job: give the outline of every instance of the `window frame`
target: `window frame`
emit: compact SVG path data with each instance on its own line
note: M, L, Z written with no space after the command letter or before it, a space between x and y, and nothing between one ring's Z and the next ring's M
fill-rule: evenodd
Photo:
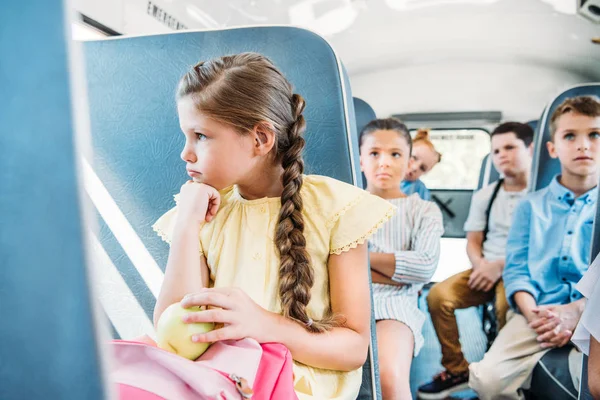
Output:
M121 36L122 34L105 25L94 19L78 11L75 18L71 23L83 26L84 28L92 30L97 32L104 37L108 37Z

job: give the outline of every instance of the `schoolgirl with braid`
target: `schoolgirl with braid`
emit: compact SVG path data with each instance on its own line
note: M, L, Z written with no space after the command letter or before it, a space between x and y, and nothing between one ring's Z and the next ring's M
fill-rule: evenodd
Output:
M186 322L213 322L223 324L221 328L192 337L196 342L212 342L230 339L252 338L261 343L278 342L288 347L294 359L294 389L300 399L356 399L362 379L361 368L366 359L370 333L370 306L366 240L394 213L394 207L390 203L355 187L324 176L305 175L302 154L305 144L304 100L269 59L253 52L219 58L197 64L181 79L177 92L177 108L185 143L181 157L191 178L175 197L176 205L156 222L154 228L171 246L163 284L154 311L155 325L168 305L181 301L183 306L209 306L209 310L193 313Z

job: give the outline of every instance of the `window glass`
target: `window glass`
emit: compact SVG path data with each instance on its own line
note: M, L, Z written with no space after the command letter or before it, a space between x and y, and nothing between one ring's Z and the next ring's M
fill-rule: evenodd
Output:
M473 190L477 188L481 164L483 159L490 151L491 140L488 132L482 129L431 129L430 138L435 147L442 155L442 160L429 172L420 178L429 189Z

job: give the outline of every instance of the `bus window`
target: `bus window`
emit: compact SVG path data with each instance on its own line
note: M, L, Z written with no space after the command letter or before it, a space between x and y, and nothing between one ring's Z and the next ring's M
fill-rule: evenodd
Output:
M442 161L429 172L420 178L429 189L448 190L473 190L477 188L481 164L483 159L490 151L490 137L488 132L482 129L431 129L430 138L435 147L442 155Z

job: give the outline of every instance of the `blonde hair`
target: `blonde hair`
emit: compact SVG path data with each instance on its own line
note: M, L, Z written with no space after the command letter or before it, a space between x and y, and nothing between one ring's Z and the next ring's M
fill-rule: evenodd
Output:
M429 149L433 151L438 157L438 162L440 162L442 158L442 154L438 152L433 144L430 139L430 128L419 128L417 131L413 140L413 147L420 144L426 145Z
M306 310L311 298L311 289L314 283L314 273L309 254L306 249L306 240L304 234L303 202L300 192L303 182L304 161L301 155L306 143L303 137L306 125L303 113L305 102L301 96L294 93L290 83L268 58L256 53L243 53L199 63L183 76L179 83L177 94L178 99L191 96L200 112L208 117L233 127L243 136L262 123L268 122L276 133L276 142L273 149L276 159L283 166L281 208L275 235L275 243L280 255L279 282L279 294L283 316L302 323L309 332L322 332L340 324L338 317L334 317L330 310L322 320L314 321L309 317Z
M556 108L551 117L550 122L550 140L553 141L556 132L558 119L563 115L567 113L572 112L591 117L600 117L600 100L594 96L576 96L578 97L567 98Z

